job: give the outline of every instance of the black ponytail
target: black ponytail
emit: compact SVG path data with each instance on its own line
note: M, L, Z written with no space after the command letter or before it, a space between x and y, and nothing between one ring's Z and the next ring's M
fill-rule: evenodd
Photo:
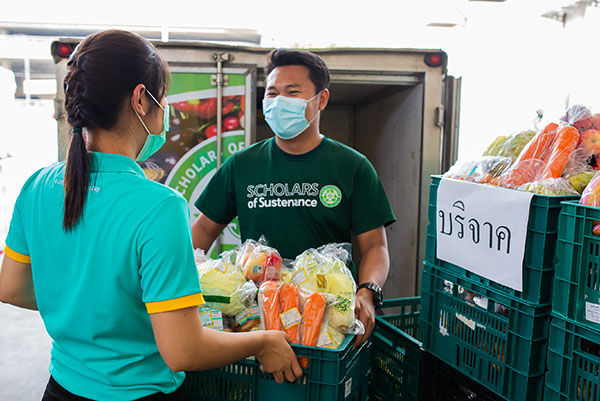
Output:
M89 157L81 128L74 128L68 152L67 161L65 169L64 190L65 190L63 228L68 231L72 229L83 213L90 177L89 173L90 167Z
M68 71L64 81L65 97L65 107L70 125L74 127L66 162L64 185L64 207L63 228L67 231L71 230L82 217L90 181L90 160L82 128L110 130L116 125L125 101L130 101L130 95L135 87L141 83L160 101L165 94L167 81L169 74L168 65L150 42L138 35L130 32L117 30L108 30L88 36L78 45L67 64ZM151 103L153 108L158 106Z

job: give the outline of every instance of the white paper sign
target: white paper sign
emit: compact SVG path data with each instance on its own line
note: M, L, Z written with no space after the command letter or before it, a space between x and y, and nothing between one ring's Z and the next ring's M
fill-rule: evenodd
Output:
M436 218L437 240L437 257L491 280L519 291L523 290L523 265L530 205L533 197L531 193L448 179L442 179L438 189Z
M600 305L594 303L586 302L586 320L599 324L600 324Z

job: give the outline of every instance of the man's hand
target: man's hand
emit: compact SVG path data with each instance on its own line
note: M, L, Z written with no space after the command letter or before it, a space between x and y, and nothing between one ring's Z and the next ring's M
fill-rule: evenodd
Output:
M354 348L358 347L366 341L370 336L375 324L375 309L373 301L373 295L372 291L366 288L362 288L356 293L355 312L356 317L363 323L365 330L365 334L363 335L357 336Z

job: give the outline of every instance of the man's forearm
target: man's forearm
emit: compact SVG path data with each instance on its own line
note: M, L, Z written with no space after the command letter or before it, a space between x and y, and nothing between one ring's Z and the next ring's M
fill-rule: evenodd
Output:
M367 282L371 282L376 284L381 287L383 287L389 272L389 259L387 246L383 245L375 245L368 248L364 255L361 255L361 260L358 272L359 284Z
M227 224L218 224L211 220L205 215L201 214L197 220L192 225L192 233L193 247L196 249L203 249L206 253L208 251L215 240L218 236L225 228Z

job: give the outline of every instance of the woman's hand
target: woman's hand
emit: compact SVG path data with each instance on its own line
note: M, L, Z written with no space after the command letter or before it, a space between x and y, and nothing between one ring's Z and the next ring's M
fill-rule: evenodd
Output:
M302 376L303 372L292 349L289 344L290 340L287 334L281 331L270 330L264 332L264 338L263 345L256 356L261 364L261 370L266 373L272 373L277 383L283 383L284 379L293 382Z

